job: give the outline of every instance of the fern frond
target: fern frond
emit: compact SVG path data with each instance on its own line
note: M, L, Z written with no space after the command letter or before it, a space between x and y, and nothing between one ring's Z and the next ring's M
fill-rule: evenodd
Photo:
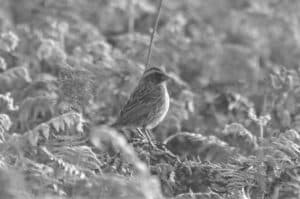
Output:
M182 186L182 189L193 188L193 191L201 189L202 190L209 188L213 191L220 194L229 194L233 192L242 190L245 187L250 186L255 186L256 184L254 175L255 171L250 170L246 169L240 169L238 165L224 164L203 163L195 162L185 162L184 165L176 169L176 178L178 186Z
M256 150L258 146L257 142L257 138L247 129L241 124L239 123L232 123L230 124L225 126L222 136L227 142L228 143L233 146L237 146L242 150L248 148L251 150Z
M17 47L19 42L19 38L14 32L10 31L9 32L5 32L0 35L0 49L5 51L9 52L13 51Z
M39 47L37 51L37 57L41 60L46 60L51 63L62 63L66 60L67 56L63 49L61 47L59 43L51 39L42 39L42 43Z
M57 157L53 154L45 147L41 147L41 150L48 156L50 160L54 161L58 166L59 167L65 172L63 175L68 175L70 177L76 177L74 178L82 179L86 178L85 172L84 174L78 167L73 164L71 164L62 159L58 157ZM59 169L58 167L57 169Z
M6 161L5 157L1 155L0 158L0 169L3 169L8 167L7 161Z
M220 195L216 193L211 192L209 193L197 193L192 192L188 193L185 193L177 195L174 199L194 199L198 198L213 199L222 199L224 198Z
M9 116L5 114L0 114L0 126L1 130L6 131L8 131L10 128L12 124L12 123Z
M76 112L70 112L63 114L58 116L58 117L53 118L47 122L47 124L53 127L57 132L64 131L67 129L75 126L77 131L79 132L83 132L83 125L86 121L83 119L82 115Z
M3 106L8 107L6 108L10 111L15 111L19 109L19 106L15 106L14 104L14 100L11 96L10 92L9 92L4 95L0 94L0 109L2 109L2 103L3 104L4 104Z
M7 68L7 64L4 58L0 56L0 70L5 71Z
M91 131L91 136L90 138L92 143L97 147L103 150L106 144L107 145L112 145L115 150L121 152L124 158L136 168L140 175L144 176L148 176L149 172L146 166L139 158L135 152L131 145L128 144L125 138L121 135L114 129L107 126L95 126Z
M211 135L212 136L204 136L200 134L191 133L187 132L180 132L169 137L163 142L165 143L163 144L172 146L172 142L179 142L178 145L181 142L185 143L189 143L184 146L183 146L177 151L173 151L171 147L169 150L171 151L175 154L186 155L190 155L196 157L200 157L202 161L203 160L211 161L216 162L225 162L229 160L231 158L236 155L235 148L230 146L225 142L221 140L215 136ZM174 139L178 137L180 137L176 140Z
M22 87L25 84L31 82L32 80L26 66L18 66L20 67L15 67L8 70L0 74L0 86L1 84L0 92L4 92L9 90Z
M39 74L35 79L34 81L30 83L27 87L22 90L21 93L20 97L24 98L30 97L43 96L52 95L57 91L56 78L53 76L49 74Z
M66 146L62 147L57 147L49 149L56 157L64 160L70 163L75 165L83 171L93 171L98 170L96 171L101 171L101 166L103 166L103 162L102 164L97 157L97 155L93 152L91 148L87 146L76 146L68 147L70 146Z
M281 134L280 133L280 137L285 137L283 138L288 139L298 144L299 146L300 144L300 133L293 129L291 129L287 131Z
M275 138L271 139L267 146L271 146L273 149L274 150L279 150L285 154L292 160L299 159L300 155L300 146L296 143L292 142L292 141L282 137L280 138Z
M39 140L44 139L48 140L50 132L50 126L45 123L41 123L41 124L37 126L33 129L26 132L25 132L23 136L27 138L27 139L31 145L32 146L37 146Z
M74 112L71 112L64 114L57 117L53 118L46 122L40 124L31 130L28 131L23 135L26 136L29 142L32 146L37 146L39 140L42 139L48 139L49 137L50 132L51 128L55 129L57 133L58 132L65 131L74 127L75 127L78 132L82 132L83 130L83 125L86 121L82 118L81 114ZM73 138L73 136L70 137Z
M20 123L21 129L25 129L21 127L24 127L32 122L40 121L40 119L46 119L45 116L50 116L54 114L55 107L57 100L57 96L55 95L45 95L47 96L43 96L29 97L27 98L21 103L20 108L18 119Z
M12 124L12 123L9 116L5 114L0 114L0 142L4 142L6 140L5 136L6 137L5 133L9 130Z

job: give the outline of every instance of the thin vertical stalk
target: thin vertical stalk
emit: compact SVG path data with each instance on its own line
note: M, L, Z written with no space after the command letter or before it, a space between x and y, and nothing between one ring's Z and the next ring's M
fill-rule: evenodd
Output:
M131 35L134 32L135 20L134 5L135 7L135 0L129 0L128 3L129 16L128 17L128 31Z
M260 164L259 163L258 170L258 184L260 185L262 193L261 194L260 198L263 199L264 199L264 192L266 188L266 185L264 175L265 171L264 166L264 153L263 149L264 145L263 141L264 139L264 126L259 120L259 130L260 135L258 141L259 139L259 145L257 158Z
M150 45L149 46L147 58L146 63L146 70L149 66L152 52L153 41L155 34L155 33L157 29L159 19L162 5L163 0L160 0L159 3L158 9L157 12L155 21L154 26L152 30L150 41Z

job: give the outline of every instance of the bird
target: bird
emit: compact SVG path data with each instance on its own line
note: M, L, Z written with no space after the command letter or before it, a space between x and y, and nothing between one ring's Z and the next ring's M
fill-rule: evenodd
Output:
M166 83L170 78L168 74L158 67L148 67L143 74L136 87L131 94L128 100L122 108L120 112L119 116L113 126L133 127L137 129L140 134L147 138L149 143L153 146L154 145L149 134L150 130L156 127L164 119L168 112L170 103L170 99Z

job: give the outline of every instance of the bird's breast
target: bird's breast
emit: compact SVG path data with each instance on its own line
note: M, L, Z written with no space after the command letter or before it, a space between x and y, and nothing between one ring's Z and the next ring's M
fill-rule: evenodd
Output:
M159 94L158 101L156 106L153 111L154 117L150 117L154 120L148 122L147 128L151 129L157 126L166 116L169 108L170 100L167 88L165 83L164 83L160 85L159 84L159 89L156 90L160 92Z

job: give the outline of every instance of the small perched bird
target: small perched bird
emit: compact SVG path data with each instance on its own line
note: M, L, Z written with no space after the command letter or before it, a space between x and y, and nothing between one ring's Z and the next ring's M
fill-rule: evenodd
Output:
M170 78L167 74L158 67L149 67L144 73L137 86L131 95L129 99L122 109L118 118L114 126L136 127L141 135L144 132L149 142L153 147L153 144L149 135L149 131L158 125L165 117L168 111L169 107L169 96L166 84L166 81Z

